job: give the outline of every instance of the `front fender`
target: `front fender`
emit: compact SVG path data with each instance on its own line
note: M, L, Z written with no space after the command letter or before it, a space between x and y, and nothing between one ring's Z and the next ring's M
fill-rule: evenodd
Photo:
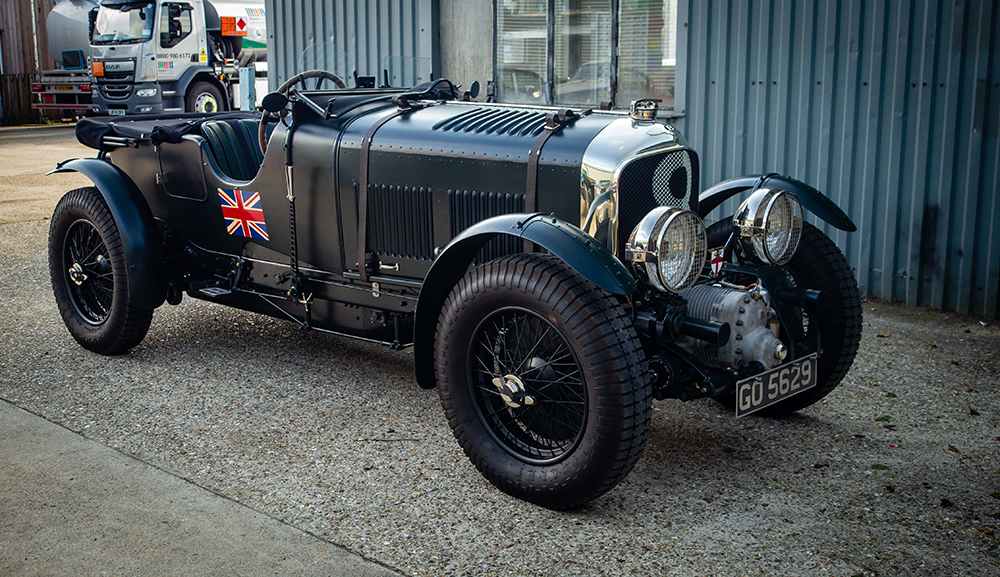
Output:
M161 305L165 298L165 284L159 277L163 265L162 250L162 239L146 201L137 187L121 169L104 160L92 158L63 161L50 173L78 172L90 179L99 190L113 217L120 236L126 264L130 303L138 308L151 309Z
M815 188L798 180L773 174L738 177L721 182L699 193L699 214L703 219L724 201L747 190L758 188L775 188L789 191L796 195L802 206L836 228L852 233L858 229L848 215L832 201Z
M509 214L488 219L470 227L457 236L442 250L425 278L419 297L414 320L414 356L417 382L421 387L429 389L436 386L433 363L433 349L437 320L448 294L464 275L476 256L487 242L499 235L508 235L535 243L559 258L579 274L600 288L616 295L629 295L636 289L636 282L621 262L602 244L576 227L564 221L538 213L534 214Z

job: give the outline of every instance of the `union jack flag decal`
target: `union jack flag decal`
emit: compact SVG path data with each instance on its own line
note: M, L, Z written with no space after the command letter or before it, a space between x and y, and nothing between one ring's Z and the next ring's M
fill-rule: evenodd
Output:
M218 188L218 192L228 234L269 241L259 192L224 189Z

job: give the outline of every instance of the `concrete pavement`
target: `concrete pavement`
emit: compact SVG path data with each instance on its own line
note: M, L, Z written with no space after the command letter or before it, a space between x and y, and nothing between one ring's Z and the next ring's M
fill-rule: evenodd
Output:
M13 576L90 575L314 575L389 576L396 572L199 487L183 479L118 452L0 400L0 544L0 574Z

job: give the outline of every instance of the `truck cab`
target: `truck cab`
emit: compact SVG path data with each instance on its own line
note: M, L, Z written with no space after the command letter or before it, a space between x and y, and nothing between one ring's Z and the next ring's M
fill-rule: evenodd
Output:
M92 73L93 113L101 115L153 114L168 112L216 112L232 109L228 77L236 72L236 59L241 53L244 38L250 33L263 45L263 2L228 3L228 7L244 13L221 17L215 5L207 0L104 0L90 14L90 46Z

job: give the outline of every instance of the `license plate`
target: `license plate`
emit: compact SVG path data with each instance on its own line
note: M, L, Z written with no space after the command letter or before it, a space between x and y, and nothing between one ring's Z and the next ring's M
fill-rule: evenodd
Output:
M125 110L123 109L108 109L108 114L112 116L124 116L125 114Z
M762 409L816 386L817 382L817 356L815 353L738 382L736 389L736 417L741 417Z
M72 86L64 85L58 85L55 87L57 91L72 91L73 87Z

